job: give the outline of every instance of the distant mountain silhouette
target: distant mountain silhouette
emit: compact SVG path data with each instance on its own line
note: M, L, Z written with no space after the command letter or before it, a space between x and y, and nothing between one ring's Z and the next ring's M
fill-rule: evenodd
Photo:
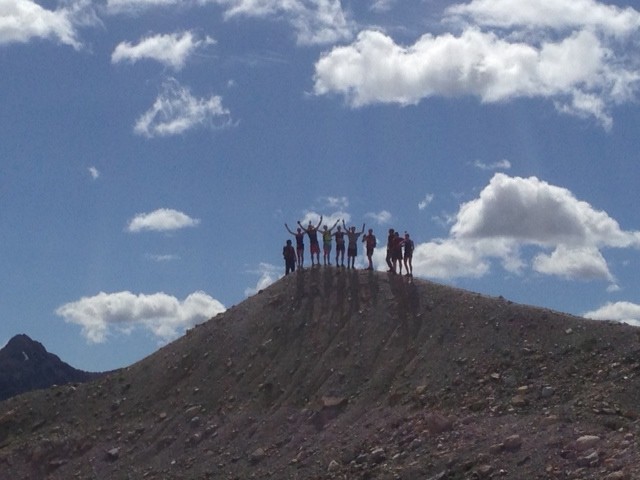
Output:
M74 368L64 362L57 356L48 352L42 344L33 340L27 335L21 334L13 337L4 348L0 349L0 400L4 400L13 396L36 389L41 389L73 382L83 382L96 378L99 374L82 371Z

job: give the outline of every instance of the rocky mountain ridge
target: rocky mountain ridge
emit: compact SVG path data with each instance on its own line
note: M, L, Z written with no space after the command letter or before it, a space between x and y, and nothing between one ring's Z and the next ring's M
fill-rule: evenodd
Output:
M43 345L24 334L13 336L0 351L0 401L31 390L48 388L54 385L61 385L76 382L84 382L96 378L99 374L76 369L64 362L57 356L47 351Z
M316 267L290 275L135 364L93 382L28 393L0 403L0 478L67 479L429 479L640 479L638 403L640 396L640 329L626 325L588 320L420 280L375 272Z

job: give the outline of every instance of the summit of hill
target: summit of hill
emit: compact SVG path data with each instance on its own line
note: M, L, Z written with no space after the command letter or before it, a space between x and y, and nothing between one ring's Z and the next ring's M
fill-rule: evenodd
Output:
M640 479L639 427L640 369L640 330L629 325L589 320L417 279L378 272L317 267L296 272L188 332L184 336L137 363L93 381L24 394L0 403L0 478L69 479L481 479Z

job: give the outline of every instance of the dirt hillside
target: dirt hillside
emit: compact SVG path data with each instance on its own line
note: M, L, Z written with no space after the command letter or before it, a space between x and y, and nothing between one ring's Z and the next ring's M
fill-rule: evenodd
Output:
M422 281L377 272L314 268L290 275L137 363L91 383L65 386L15 397L0 404L0 478L23 479L463 479L640 479L639 429L640 369L640 329L620 324L592 321Z

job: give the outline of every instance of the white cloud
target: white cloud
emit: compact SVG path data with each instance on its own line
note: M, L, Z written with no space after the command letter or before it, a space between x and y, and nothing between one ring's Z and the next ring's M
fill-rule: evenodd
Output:
M198 39L192 32L181 32L183 33L161 34L147 37L142 39L136 44L132 44L128 42L122 42L115 48L111 58L112 63L116 63L126 61L133 63L143 59L149 59L157 61L177 71L183 68L188 58L195 53L196 49L216 43L209 37Z
M593 0L529 0L525 2L520 2L515 8L513 0L474 0L468 3L453 5L446 10L449 20L454 20L456 17L483 26L503 28L507 29L516 27L528 29L537 28L551 29L564 31L585 28L594 29L615 36L624 36L637 33L640 23L640 13L630 7L622 8L597 2Z
M429 206L432 202L434 198L434 194L426 194L423 200L421 200L418 204L418 206L419 210L423 210Z
M171 254L147 254L146 257L150 260L156 262L167 262L179 260L181 258L177 255Z
M625 48L625 42L594 31L593 24L605 30L623 34L632 33L637 37L640 30L640 21L635 10L609 8L588 0L582 0L577 12L572 8L573 0L537 0L530 4L564 12L566 32L552 34L535 8L530 6L513 8L513 1L487 0L459 6L449 11L458 15L473 8L479 11L469 17L470 23L457 35L446 33L436 36L425 34L412 45L400 45L382 31L363 30L352 44L335 47L322 55L315 65L314 91L317 95L336 94L344 96L348 104L355 108L378 103L413 105L424 99L435 96L451 97L474 96L487 103L502 102L519 98L549 98L560 112L594 119L607 130L612 126L611 110L616 105L634 100L638 91L640 76L636 67L639 60L634 48ZM541 30L534 33L519 31L486 31L481 28L487 23L473 24L480 11L489 11L491 5L499 5L494 16L510 23L505 26L518 27L518 16L523 15L521 23L529 28L526 13L538 15L541 21L532 25ZM576 15L595 5L600 7L594 17ZM554 18L548 12L546 18ZM554 9L552 5L562 5Z
M95 167L94 168L93 166L88 168L89 174L91 175L92 179L97 180L95 179L99 178L100 174L99 170Z
M106 4L108 12L115 13L134 13L151 8L175 6L182 2L188 4L188 0L107 0Z
M77 3L75 8L71 3L69 8L61 8L55 11L47 10L31 0L0 0L0 45L12 43L25 43L34 38L53 39L77 49L81 46L74 24L75 9L84 2Z
M91 343L104 343L113 330L123 333L129 333L138 327L149 331L164 342L169 341L179 336L187 329L225 311L225 306L202 291L192 293L183 301L163 293L157 293L149 295L141 294L137 295L127 291L107 294L102 292L92 297L84 297L77 301L65 304L58 308L55 313L67 322L79 325L82 329L83 336Z
M282 19L290 24L296 32L298 44L307 45L332 43L351 38L354 26L341 7L341 0L210 0L226 7L225 17L230 18L236 16L244 16Z
M446 279L461 277L482 277L490 272L492 260L497 260L508 273L522 274L527 267L538 273L567 279L602 280L610 282L610 288L619 288L602 252L602 248L640 248L640 232L622 230L617 222L605 212L596 210L586 202L579 200L567 189L551 185L534 177L527 178L511 177L497 172L476 199L462 204L454 217L448 238L416 245L413 262L416 275ZM531 258L522 258L523 247L528 247L527 252L531 252Z
M370 218L379 225L384 225L390 223L392 218L392 214L385 210L378 212L369 212L365 214L365 218Z
M587 312L583 315L584 317L596 320L612 320L630 324L636 326L640 326L640 305L629 302L618 302L612 303L610 302L595 310Z
M576 246L609 247L640 247L640 232L631 232L623 231L617 222L604 212L596 210L586 202L578 200L569 190L549 184L534 177L527 178L511 177L498 172L483 190L478 198L462 205L450 233L457 238L506 238L535 245L554 246L561 244Z
M224 15L226 19L237 17L248 17L281 20L288 23L295 30L297 43L301 45L309 45L333 43L351 38L353 34L354 25L342 8L340 0L107 0L107 9L113 13L127 12L134 13L150 8L176 6L184 7L193 6L200 6L208 4L218 5L224 8Z
M246 296L251 296L271 285L283 276L284 264L280 269L274 265L266 263L260 263L257 271L251 272L259 275L259 278L255 287L248 287L244 292Z
M489 164L477 160L472 164L477 168L483 170L507 170L511 168L511 164L508 160L505 159Z
M323 204L324 208L329 208L344 209L349 206L349 202L348 198L344 196L338 197L326 196L328 197L320 197L319 201Z
M135 216L129 223L126 230L133 233L144 231L170 231L190 227L195 227L200 223L200 219L194 219L182 212L171 209L162 208L149 213L142 213Z
M371 6L371 10L380 13L386 13L394 7L398 0L374 0Z
M180 134L196 127L218 128L231 125L230 111L222 106L222 99L218 96L212 96L208 98L198 98L193 96L188 88L182 86L173 78L163 84L163 90L154 103L150 110L143 114L137 121L134 128L135 133L151 138L158 136L168 136Z
M563 245L558 245L556 249L549 255L544 253L540 253L534 257L532 266L535 271L549 275L554 275L569 279L581 279L585 280L598 279L614 280L612 275L609 270L606 260L597 248L593 247L580 247L574 248Z

